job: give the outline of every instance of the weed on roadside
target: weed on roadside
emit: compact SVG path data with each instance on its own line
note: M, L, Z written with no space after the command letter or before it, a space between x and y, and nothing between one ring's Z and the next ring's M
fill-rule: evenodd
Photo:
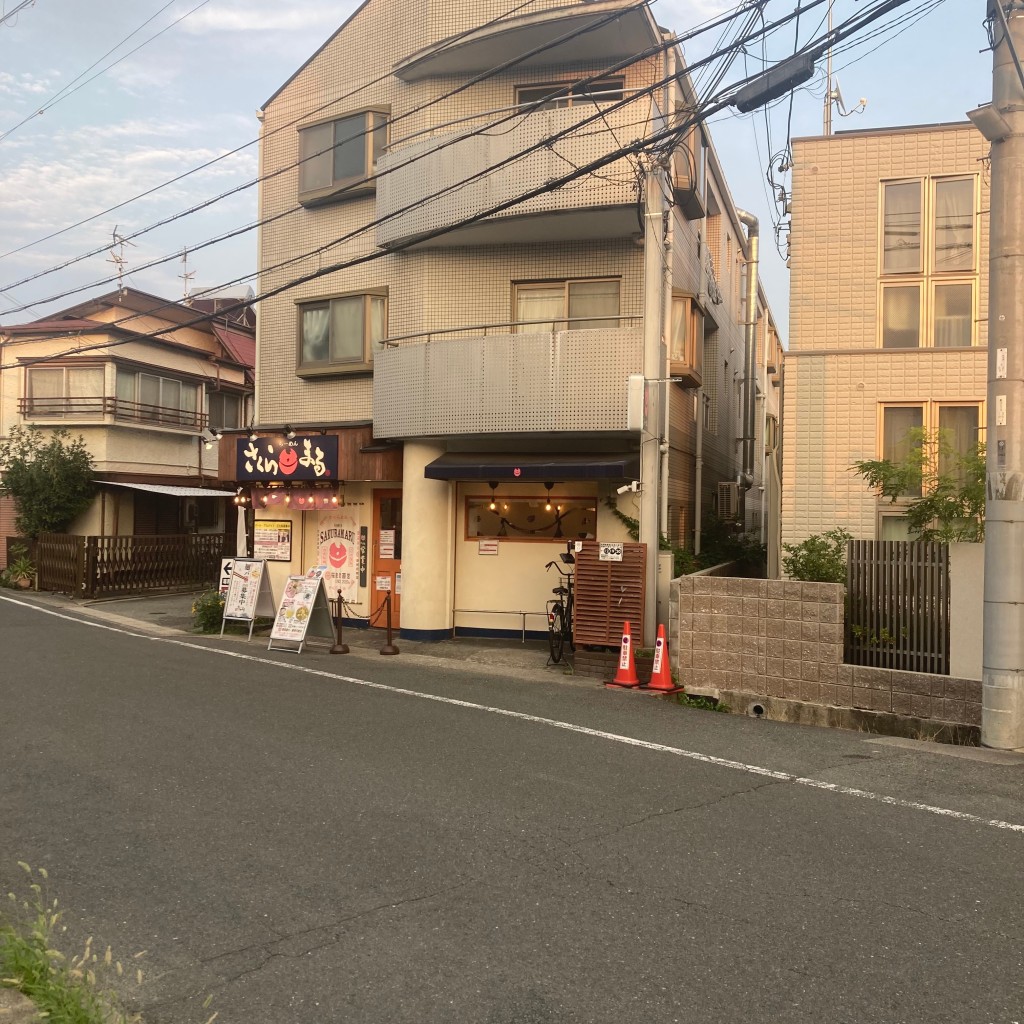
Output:
M0 986L17 989L32 1001L47 1024L141 1024L141 1016L125 1010L114 987L125 983L143 984L143 972L136 966L116 960L109 945L103 952L94 951L92 936L88 938L81 953L69 958L59 947L66 937L66 927L62 922L62 911L47 890L48 874L45 868L34 869L24 862L17 862L26 875L26 894L8 893L0 908ZM204 1024L212 1024L218 1013L214 1013ZM135 962L144 955L143 951L133 957Z

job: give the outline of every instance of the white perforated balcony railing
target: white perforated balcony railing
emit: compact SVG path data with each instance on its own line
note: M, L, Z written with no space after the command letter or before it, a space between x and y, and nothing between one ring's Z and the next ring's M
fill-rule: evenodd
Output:
M379 438L544 432L619 432L627 430L627 382L629 375L642 372L642 329L637 326L524 334L506 333L423 341L423 337L386 345L374 355L373 410L374 436Z
M486 124L501 116L501 112L461 126L457 131L439 132L394 146L377 161L377 216L385 219L377 228L377 241L382 247L407 242L453 226L552 181L608 153L643 138L661 124L661 115L649 96L640 96L592 120L598 112L593 104L530 112L504 123L491 134L473 134ZM431 241L435 245L541 240L551 236L550 216L560 216L559 238L621 237L636 232L637 183L633 166L624 158L604 166L596 175L589 174ZM516 154L572 128L570 134L542 148L505 163Z

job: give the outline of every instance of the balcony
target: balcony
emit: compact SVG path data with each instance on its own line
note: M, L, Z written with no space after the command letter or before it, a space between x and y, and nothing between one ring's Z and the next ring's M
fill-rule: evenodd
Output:
M113 397L92 396L88 397L35 397L19 398L17 411L28 420L65 420L131 423L192 431L199 431L208 423L206 414L200 412L123 400Z
M386 219L377 228L377 244L384 247L420 241L432 247L625 237L637 234L635 169L625 158L602 167L597 175L587 175L468 225L464 222L585 165L608 152L644 138L663 123L660 112L648 96L639 96L593 120L597 112L592 103L532 112L504 123L492 134L472 134L501 115L492 114L448 132L439 132L392 148L377 161L377 216ZM546 147L544 141L566 130L571 133ZM536 145L541 148L512 158ZM448 233L428 238L440 230Z
M642 328L617 326L604 329L562 330L533 333L484 333L489 327L466 328L472 336L437 338L423 335L389 341L375 354L373 384L373 436L380 438L562 432L613 433L627 431L627 378L642 371ZM492 325L507 332L509 325Z

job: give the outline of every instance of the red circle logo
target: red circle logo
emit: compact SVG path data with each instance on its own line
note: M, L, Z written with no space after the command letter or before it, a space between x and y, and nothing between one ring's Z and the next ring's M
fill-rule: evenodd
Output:
M342 542L331 543L328 549L328 560L331 566L335 568L341 568L346 564L348 556L347 548Z

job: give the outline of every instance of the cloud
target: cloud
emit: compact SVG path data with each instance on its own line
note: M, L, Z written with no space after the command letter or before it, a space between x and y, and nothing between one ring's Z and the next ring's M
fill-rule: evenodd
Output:
M40 96L48 96L55 91L56 87L55 79L60 77L58 72L51 72L41 76L28 72L24 72L18 75L0 71L0 95L18 98L22 97L35 99Z
M330 31L339 26L355 4L317 3L305 3L301 5L257 4L237 4L199 10L182 22L181 27L192 35L213 32L249 33L286 32L317 32Z

